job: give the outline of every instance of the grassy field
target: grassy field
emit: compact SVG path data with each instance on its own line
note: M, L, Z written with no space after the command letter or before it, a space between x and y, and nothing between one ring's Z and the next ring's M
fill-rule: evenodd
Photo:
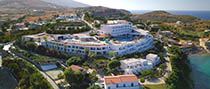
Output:
M142 85L146 88L144 89L166 89L165 86L165 84L160 84L162 85Z
M10 73L5 69L0 69L0 89L15 89L17 85L17 83L13 78L11 74L12 73Z

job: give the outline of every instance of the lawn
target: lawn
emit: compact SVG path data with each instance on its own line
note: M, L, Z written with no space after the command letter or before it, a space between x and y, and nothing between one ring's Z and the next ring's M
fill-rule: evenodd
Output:
M13 78L10 72L9 72L5 69L0 69L0 89L15 89L17 85L17 83Z
M165 86L165 84L161 84L159 85L142 85L146 88L144 89L166 89Z

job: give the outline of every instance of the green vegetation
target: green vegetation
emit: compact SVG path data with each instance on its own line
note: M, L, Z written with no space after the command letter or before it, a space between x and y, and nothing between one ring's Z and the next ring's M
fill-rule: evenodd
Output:
M45 31L40 27L41 28L36 28L25 31L21 31L20 33L20 31L12 32L4 32L4 33L0 35L0 40L1 38L0 43L4 43L13 41L20 38L24 35L26 35L35 34L40 33Z
M40 64L44 63L42 64L47 63L55 63L56 61L56 59L55 58L45 57L47 56L42 56L32 52L27 52L29 51L22 50L16 47L16 49L14 49L15 51L25 56L26 57L27 57L35 62L39 64Z
M192 81L193 82L191 78L190 77L191 69L189 63L189 61L187 59L187 55L181 51L181 49L177 47L173 46L169 48L169 53L173 55L171 57L170 55L170 60L173 72L172 70L172 72L169 77L169 78L166 79L166 85L167 89L193 89L193 85Z
M155 74L154 70L144 70L143 72L142 70L141 76L145 78L154 78L154 74Z
M8 67L11 71L16 77L19 81L18 87L20 87L22 89L53 89L51 85L49 83L42 75L38 70L29 63L26 61L22 59L13 58L9 58L3 61L3 66Z
M103 24L106 24L107 23L107 19L100 17L102 16L98 16L88 13L90 12L85 12L85 16L84 19L89 22L92 23L96 20L98 20ZM99 28L101 25L101 24L95 24L95 27Z
M143 85L144 87L144 89L166 89L166 88L165 84L161 84L159 85Z
M140 82L143 83L145 82L145 79L144 78L140 78Z
M35 28L24 31L23 31L12 29L12 31L8 32L6 32L6 28L7 30L11 24L13 24L13 22L11 23L5 23L5 25L1 25L4 27L0 27L0 28L2 32L0 32L0 39L3 39L1 40L0 41L0 43L4 43L13 41L17 39L19 39L24 35L28 35L35 34L43 32L45 32L45 31L50 34L71 34L78 33L82 32L89 31L91 28L86 25L85 23L81 22L61 22L53 24L46 24L40 27ZM68 27L70 28L66 29L64 28L68 26ZM79 27L82 26L81 28Z
M64 71L64 75L65 81L69 83L71 85L70 88L71 89L85 89L90 86L89 85L89 84L93 84L97 79L95 74L85 74L84 72L78 71L74 71L70 68L69 68Z
M109 69L115 69L120 68L121 63L119 63L121 62L117 60L113 60L109 62L108 65Z
M54 24L47 24L43 27L46 28L46 32L50 34L72 34L88 31L92 29L89 27L89 26L82 22L58 22Z
M96 85L91 85L91 86L86 89L102 89L100 86Z
M70 58L66 61L67 66L68 65L71 66L72 65L76 65L81 64L82 61L81 58L77 57L72 57Z
M157 23L158 22L162 23L163 22L172 23L176 23L177 21L181 21L185 23L190 23L195 22L199 20L198 18L192 16L178 15L173 15L167 12L163 11L155 11L147 13L140 15L135 16L134 14L133 18L136 17L134 18L139 18L140 20L140 18L147 21L152 21Z
M27 51L36 53L42 55L52 57L64 59L68 59L70 56L68 54L55 50L43 47L44 46L39 46L35 43L32 41L25 41L18 39L20 40L16 40L15 45L17 48L19 47L20 49L27 50ZM18 49L16 51L20 51Z

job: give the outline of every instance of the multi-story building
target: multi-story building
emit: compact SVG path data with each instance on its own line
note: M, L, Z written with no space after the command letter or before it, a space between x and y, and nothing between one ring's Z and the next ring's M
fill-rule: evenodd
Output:
M111 29L115 31L115 27L116 28L120 31L121 30L123 31L121 32L113 33L113 35L114 37L109 40L102 40L97 37L99 36L89 36L89 34L77 34L71 35L67 34L63 35L58 34L56 35L44 33L39 34L35 35L28 35L21 38L24 40L33 40L41 43L39 44L45 47L50 48L64 52L70 53L74 53L85 54L88 52L92 52L98 54L107 55L112 52L116 52L117 56L125 55L137 52L142 52L149 49L153 47L153 39L152 35L150 35L148 31L137 29L132 28L132 24L126 21L120 20L116 22L114 20L112 23L116 23L116 24L112 24L114 29ZM119 23L121 25L122 23L122 27L118 27ZM101 29L105 31L106 31L106 29L102 27ZM111 23L112 22L108 22L108 24L111 24ZM108 33L110 29L107 29ZM116 34L119 33L121 34Z
M109 51L112 52L116 52L118 56L130 54L137 52L142 52L149 49L153 47L153 39L152 35L150 35L147 31L141 30L135 30L135 31L129 34L128 36L115 38L117 40L113 40L109 42Z
M132 58L128 59L119 61L121 62L121 68L124 72L126 74L137 74L143 71L144 70L152 69L153 68L152 63L146 60L142 59L139 59Z
M134 75L120 75L116 76L105 76L104 79L104 85L105 89L142 89L142 87L139 82L138 78Z
M72 36L72 37L68 39L53 40L46 42L44 41L40 44L46 47L50 48L64 52L69 53L73 53L86 54L87 50L89 52L92 52L98 54L107 54L108 50L108 45L106 43L102 41L98 41L95 37L87 36L79 36L81 37L76 36ZM63 38L62 36L58 36L53 39Z
M149 54L146 56L146 60L149 60L152 64L154 66L160 63L160 57L158 55L154 54Z
M121 62L121 68L124 72L126 74L136 74L140 73L145 70L152 69L153 69L154 66L160 63L160 59L157 55L153 54L149 54L145 57L147 58L145 59L138 58L140 59L132 58L119 61Z
M107 24L101 26L101 29L99 30L100 32L100 34L110 34L110 35L115 37L118 36L126 35L130 33L131 33L133 28L132 27L132 23L128 22L124 20L116 20L112 21L108 21Z

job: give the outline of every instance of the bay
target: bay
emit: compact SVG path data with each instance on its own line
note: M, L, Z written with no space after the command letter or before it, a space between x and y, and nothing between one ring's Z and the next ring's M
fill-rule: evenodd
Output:
M210 89L210 56L189 56L190 61L192 68L193 77L195 88L196 89Z

